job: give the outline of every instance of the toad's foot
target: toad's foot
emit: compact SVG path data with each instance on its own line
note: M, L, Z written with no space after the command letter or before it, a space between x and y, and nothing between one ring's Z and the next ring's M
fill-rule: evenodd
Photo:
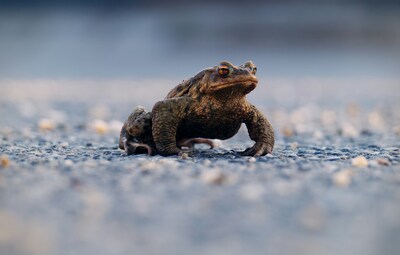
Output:
M212 140L203 138L193 138L189 139L183 139L178 142L178 147L181 148L185 147L193 151L195 143L196 144L206 144L210 146L209 150L210 149L213 149L215 146L214 142Z
M240 153L243 156L253 156L257 157L259 156L263 156L267 154L271 154L272 152L272 146L265 143L255 143L252 147L248 148L244 151Z
M124 147L126 149L124 149L127 154L127 155L136 154L143 154L147 153L150 157L151 154L152 156L153 150L149 145L142 143L129 142L125 142Z

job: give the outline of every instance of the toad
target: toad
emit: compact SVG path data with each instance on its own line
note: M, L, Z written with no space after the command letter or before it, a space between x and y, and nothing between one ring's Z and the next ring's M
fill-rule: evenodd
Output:
M266 117L253 105L247 101L246 95L256 88L258 81L255 75L257 70L256 66L250 61L239 66L235 66L229 62L224 61L217 66L203 70L193 77L182 82L169 92L165 99L156 103L151 112L147 112L143 107L136 108L125 123L121 130L119 147L129 154L147 153L151 155L159 154L164 156L181 154L185 148L192 148L197 143L206 143L213 147L212 139L227 139L233 137L238 131L243 122L246 126L250 137L256 144L240 153L245 156L261 156L272 152L274 145L274 131Z

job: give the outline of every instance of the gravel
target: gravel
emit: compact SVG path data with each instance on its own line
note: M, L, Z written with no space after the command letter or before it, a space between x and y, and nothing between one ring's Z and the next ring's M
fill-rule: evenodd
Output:
M134 105L111 100L99 106L97 101L82 102L45 100L14 100L1 102L0 139L0 254L259 254L400 254L400 120L399 105L365 102L357 104L335 105L334 101L321 105L306 104L273 106L260 100L255 100L268 115L276 130L277 141L273 154L258 158L238 156L237 151L252 145L243 127L233 139L220 142L218 148L211 150L199 144L193 157L169 157L138 155L128 156L117 147L119 130L129 111Z

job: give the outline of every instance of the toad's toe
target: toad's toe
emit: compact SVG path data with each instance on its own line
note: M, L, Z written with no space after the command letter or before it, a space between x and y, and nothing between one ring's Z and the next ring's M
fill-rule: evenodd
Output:
M267 144L261 143L256 143L255 145L249 148L248 148L240 154L243 156L252 156L256 157L263 156L267 154L271 154L272 152L272 146Z
M128 155L137 154L146 154L146 153L150 156L151 154L152 156L153 150L149 145L142 143L127 142L125 145L125 151Z

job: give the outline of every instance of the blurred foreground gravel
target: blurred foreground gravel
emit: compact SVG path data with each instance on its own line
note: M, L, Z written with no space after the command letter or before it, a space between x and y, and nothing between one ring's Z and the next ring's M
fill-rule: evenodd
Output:
M252 145L244 128L233 139L221 142L218 148L208 151L206 146L197 146L195 155L187 159L141 155L127 156L117 148L119 129L133 107L142 103L148 108L174 85L164 84L161 90L153 87L137 89L128 82L115 84L122 93L116 93L112 86L98 86L96 95L91 84L62 84L54 90L54 85L37 81L38 87L4 80L0 85L2 95L0 103L0 254L280 254L400 254L400 119L399 88L378 83L363 87L359 91L349 88L346 83L319 89L298 86L290 87L291 82L272 81L267 89L258 88L250 100L266 113L276 130L277 139L274 153L260 158L241 157L234 152Z

